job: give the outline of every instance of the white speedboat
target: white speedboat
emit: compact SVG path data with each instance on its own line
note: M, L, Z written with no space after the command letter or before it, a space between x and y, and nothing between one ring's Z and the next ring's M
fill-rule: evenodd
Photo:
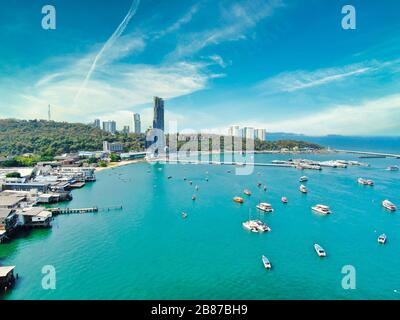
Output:
M288 202L288 198L286 197L282 197L281 199L282 203L287 204Z
M383 244L385 244L387 239L387 238L386 234L383 234L379 236L378 239L378 243Z
M312 207L312 210L315 212L322 214L330 214L331 212L329 206L318 204L317 205Z
M182 212L182 217L183 219L187 218L188 214L186 212Z
M299 182L304 182L308 181L308 177L306 176L302 176L299 180Z
M358 178L358 181L357 179L358 184L365 185L369 184L366 182L368 181L362 178Z
M301 185L299 189L300 191L300 192L304 193L308 193L308 189L303 185Z
M272 266L270 262L266 256L262 255L262 260L263 264L266 269L271 269L272 267Z
M390 201L389 200L385 200L382 202L382 206L387 209L391 211L396 211L397 209L395 205Z
M273 212L274 210L270 204L268 203L260 203L255 207L258 209L265 212Z
M327 255L325 250L318 244L316 244L315 243L314 248L319 257L326 257L326 255Z

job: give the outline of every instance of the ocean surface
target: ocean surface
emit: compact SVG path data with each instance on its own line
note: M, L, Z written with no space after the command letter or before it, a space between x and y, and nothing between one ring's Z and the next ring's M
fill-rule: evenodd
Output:
M400 206L400 172L385 171L386 166L400 163L400 159L362 159L371 167L349 167L345 169L325 168L321 171L302 171L292 168L254 167L254 174L242 176L234 174L234 167L219 165L150 164L145 162L103 171L97 174L98 181L73 192L74 200L64 205L71 207L105 207L122 205L123 209L77 215L64 215L56 217L51 230L35 230L0 246L0 265L15 265L19 278L15 288L2 298L9 299L400 299L400 212L390 213L380 206L383 199L389 199ZM242 225L249 217L262 219L272 228L271 233L255 234L243 229ZM42 268L47 265L55 266L56 274L56 290L42 289ZM342 267L352 265L356 272L356 290L342 289ZM345 159L360 160L354 155L300 155L303 159ZM328 216L315 215L310 208L317 203L328 204L333 212ZM260 214L255 207L260 200L271 203L276 211L268 214ZM269 162L275 159L289 159L291 155L260 155L255 156L255 162ZM299 177L305 174L310 178L306 184L310 192L306 195L299 192ZM314 242L324 246L328 256L321 260L313 249ZM375 180L375 187L357 185L358 176ZM260 258L264 253L270 260L274 268L269 271L264 269ZM382 232L388 235L387 245L378 245L377 238ZM246 199L242 205L233 202L232 198L238 195ZM268 186L267 192L256 186L259 181ZM242 195L245 187L253 191L250 197ZM290 202L285 205L280 202L281 196L287 196ZM185 220L180 214L184 211L189 215ZM191 199L193 194L197 195L196 202Z

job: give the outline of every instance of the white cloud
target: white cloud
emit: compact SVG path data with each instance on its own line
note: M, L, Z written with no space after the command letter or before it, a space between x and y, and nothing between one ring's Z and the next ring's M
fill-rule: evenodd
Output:
M311 71L307 71L301 70L282 73L263 81L256 86L258 90L266 94L281 92L293 92L301 90L324 85L371 73L387 67L392 67L397 64L398 64L399 60L392 60L394 61L383 62L373 61L339 67L327 68L319 69Z
M234 41L246 39L246 33L249 29L254 28L257 24L259 22L265 18L272 15L277 8L283 6L283 2L280 0L263 1L259 0L248 0L241 3L237 3L233 5L227 10L223 10L222 21L222 25L205 31L193 33L184 36L176 48L169 56L170 59L177 59L183 57L190 56L208 46L213 45L228 41Z
M258 119L248 124L258 127L264 127L271 132L289 132L302 133L312 135L340 134L345 135L372 135L376 134L389 135L400 135L400 95L391 95L382 98L361 102L357 105L345 105L331 106L328 110L316 112L315 114L304 116L298 116L281 121L271 122L260 122Z

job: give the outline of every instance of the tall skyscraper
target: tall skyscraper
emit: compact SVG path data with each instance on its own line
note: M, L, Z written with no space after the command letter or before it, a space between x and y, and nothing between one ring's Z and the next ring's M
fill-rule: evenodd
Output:
M236 137L240 137L240 127L237 125L233 126L231 126L228 131L228 135L231 136Z
M153 128L155 129L159 129L164 131L164 101L163 99L158 97L154 97L154 113Z
M139 134L141 133L141 123L140 114L136 113L134 115L134 133Z
M128 126L124 126L122 132L125 134L129 134L130 131L130 127Z
M265 141L266 139L266 130L264 129L256 129L255 133L255 137L258 139L262 141Z
M110 133L115 134L116 132L116 122L114 121L107 121L103 122L103 130Z
M99 128L100 130L101 126L101 122L100 119L95 119L94 122L93 126L95 127L93 128Z
M243 137L247 139L253 139L255 138L254 129L253 127L244 127L243 130Z

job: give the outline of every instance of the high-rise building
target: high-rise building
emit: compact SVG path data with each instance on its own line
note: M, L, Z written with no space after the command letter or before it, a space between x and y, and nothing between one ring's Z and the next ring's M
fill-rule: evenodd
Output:
M130 127L128 126L124 126L122 132L122 133L127 134L129 134L130 131Z
M123 152L123 144L121 143L112 143L105 141L103 143L103 151L106 152Z
M101 122L100 119L95 119L94 122L93 126L95 127L93 128L99 128L100 130L101 126Z
M103 130L110 133L115 134L116 132L116 122L114 121L107 121L103 122Z
M158 97L154 97L154 113L153 128L155 129L159 129L163 131L164 131L164 101L163 99Z
M266 130L264 129L256 129L255 134L255 138L260 139L258 140L265 141L266 139Z
M140 114L136 113L135 113L133 117L134 117L134 133L139 134L141 133L141 121Z
M244 127L243 130L243 137L247 139L253 139L255 138L254 129L253 127Z
M233 126L231 126L228 131L228 135L231 136L236 137L240 137L241 133L240 135L240 127L237 125Z

